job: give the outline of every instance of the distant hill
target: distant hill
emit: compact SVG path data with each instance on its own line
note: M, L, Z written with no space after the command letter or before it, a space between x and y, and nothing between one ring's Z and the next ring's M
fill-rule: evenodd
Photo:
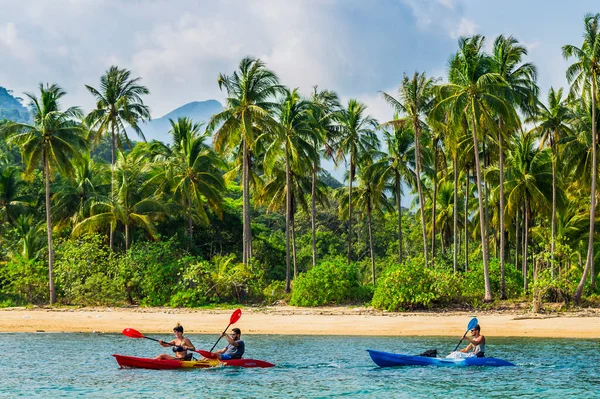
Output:
M30 114L27 108L22 105L20 101L21 99L12 95L12 91L0 86L0 120L6 119L15 122L23 122L25 123L30 121Z
M158 140L167 144L171 144L171 138L169 134L170 126L169 118L175 121L180 117L186 117L190 118L195 122L202 122L207 123L213 115L222 111L223 107L217 100L208 100L206 101L197 101L186 104L174 110L160 118L154 119L148 123L140 126L147 141ZM131 139L137 139L137 135L128 133Z

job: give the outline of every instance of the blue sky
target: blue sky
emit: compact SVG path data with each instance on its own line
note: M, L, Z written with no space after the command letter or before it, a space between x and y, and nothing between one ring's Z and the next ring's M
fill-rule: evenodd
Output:
M86 110L94 105L83 84L97 85L101 74L112 64L132 70L134 75L141 77L152 93L147 99L154 117L158 117L189 101L211 99L224 100L216 82L218 73L232 73L243 56L250 55L260 57L280 76L282 83L308 93L313 85L334 90L344 99L355 97L368 104L370 113L380 120L388 120L393 112L381 99L378 91L395 92L404 72L424 71L435 77L444 77L448 58L456 49L458 37L477 33L485 35L490 46L497 34L513 35L530 49L529 60L538 67L540 84L544 98L549 87L566 85L564 72L568 62L562 59L561 46L565 44L581 44L584 13L600 11L598 0L506 0L502 2L487 0L317 0L291 1L282 0L228 1L152 1L0 0L0 84L19 93L36 90L38 82L56 82L68 91L65 105L82 105Z

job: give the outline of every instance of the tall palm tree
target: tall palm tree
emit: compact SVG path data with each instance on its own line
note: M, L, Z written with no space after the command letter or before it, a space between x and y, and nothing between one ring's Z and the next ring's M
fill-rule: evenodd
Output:
M111 164L113 171L111 178L111 193L114 192L114 170L116 159L116 147L123 148L122 137L126 140L131 148L125 127L129 125L141 138L145 139L139 124L151 119L149 107L143 103L143 96L149 94L149 90L144 86L139 84L141 78L131 78L131 72L126 69L120 69L116 66L111 66L100 79L100 85L99 90L86 84L86 87L96 100L96 108L86 116L86 123L90 128L92 141L98 142L102 137L109 136L111 144ZM110 248L113 249L114 226L110 225Z
M483 202L483 186L479 148L479 128L483 122L487 125L495 123L494 117L498 115L507 120L512 118L511 109L506 100L511 98L503 79L498 73L492 72L492 60L483 53L484 37L477 35L472 37L459 39L459 51L450 59L449 78L449 83L440 86L440 101L437 105L438 112L443 112L449 109L451 117L457 123L468 111L471 126L477 183L477 189L479 206L480 230L482 242L482 251L484 266L485 301L492 301L492 296L489 275L489 254L488 235L486 229L485 212Z
M600 73L600 13L596 14L586 14L584 18L584 40L582 46L567 45L563 46L563 55L566 60L574 56L577 60L569 66L566 72L567 79L571 84L571 96L581 92L581 97L584 102L591 97L592 121L592 177L590 195L590 213L588 247L585 269L574 296L575 303L579 303L588 273L591 273L592 287L594 283L594 239L597 169L597 136L596 113L598 93L598 77Z
M169 190L172 194L174 199L182 208L187 218L189 243L191 245L193 238L193 227L195 222L205 226L210 222L205 208L208 206L216 215L221 215L222 194L225 190L225 183L221 171L226 167L224 162L205 142L210 134L201 132L202 123L194 123L190 118L180 117L177 121L169 120L171 128L169 132L173 141L173 146L169 147L159 142L152 143L165 165L164 174L165 182L170 186Z
M316 148L310 143L316 141L309 138L314 132L309 120L308 113L311 105L309 101L303 100L300 96L297 89L290 91L286 89L285 95L277 108L279 123L279 128L274 135L264 135L272 143L266 148L264 165L266 173L270 173L271 167L281 153L285 165L286 209L286 284L285 291L290 293L290 270L290 237L292 232L290 225L293 218L292 175L292 170L297 171L317 157Z
M530 63L522 63L522 58L528 54L525 46L519 44L515 37L499 35L495 40L492 55L492 71L498 74L506 83L510 97L509 105L517 106L525 113L532 114L539 90L535 83L537 76L537 71L534 65ZM500 253L501 279L500 290L502 299L506 299L505 278L505 227L504 200L504 135L508 133L506 129L513 129L518 127L518 118L514 118L512 122L499 114L498 123L499 183L499 211Z
M414 139L414 134L411 126L406 125L393 127L393 131L384 130L383 134L387 149L380 159L374 162L372 176L380 187L385 191L390 191L396 203L397 213L398 235L398 256L399 264L403 262L402 210L402 184L407 183L413 187L416 185ZM398 119L397 114L394 119Z
M367 106L354 99L350 99L346 108L337 113L336 118L337 126L339 133L334 139L332 145L336 152L336 158L339 160L348 157L347 161L349 168L348 179L349 183L348 192L348 243L347 262L350 263L351 259L352 231L352 213L353 203L352 198L353 184L356 174L357 168L361 158L371 151L378 149L379 145L379 140L375 132L377 125L377 121L369 115L365 115Z
M54 254L53 251L52 234L50 178L56 169L67 176L72 176L74 172L72 160L78 158L80 153L86 146L81 125L77 122L83 115L80 109L74 106L62 111L60 107L60 100L66 93L57 84L47 85L40 84L40 97L30 93L25 93L30 101L33 124L13 123L2 125L3 134L8 136L8 143L17 145L21 151L26 174L30 174L41 165L45 180L45 200L48 246L48 254L50 305L56 301L53 273Z
M422 234L424 249L423 247L425 264L428 265L428 258L426 224L424 212L424 199L421 178L421 174L423 170L421 141L422 134L426 127L425 118L431 110L433 106L434 96L434 80L426 77L425 73L415 73L411 79L405 74L398 90L398 99L382 91L383 97L395 110L398 114L403 114L404 116L388 122L383 125L403 126L407 125L411 126L415 135L415 169L421 219Z
M312 250L312 263L315 268L317 259L316 238L316 207L318 179L317 174L320 168L321 154L321 149L330 159L332 155L332 148L329 144L335 136L334 115L340 110L340 103L337 94L331 91L327 90L318 91L316 85L310 99L311 105L308 114L310 124L313 130L312 139L312 146L314 147L311 172L311 218Z
M559 140L573 134L569 123L574 117L566 99L563 99L563 91L561 87L557 92L551 87L548 93L547 102L547 106L541 103L538 106L538 111L527 121L537 124L532 130L541 137L540 146L549 145L552 153L552 203L551 226L551 248L552 274L554 270L555 247L557 223L557 187L556 174L557 148Z
M243 223L243 263L247 264L252 256L252 235L250 221L250 157L257 138L263 131L277 131L278 124L270 113L275 107L274 98L282 89L275 73L269 70L261 60L247 57L242 60L239 65L239 70L229 75L220 74L218 78L219 88L227 90L226 109L212 117L207 129L211 132L216 130L214 137L215 151L222 153L231 153L239 146L239 152L242 156Z

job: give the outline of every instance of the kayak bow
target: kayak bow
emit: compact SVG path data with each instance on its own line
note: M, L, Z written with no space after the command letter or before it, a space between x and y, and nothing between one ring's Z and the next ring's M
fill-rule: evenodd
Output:
M137 368L161 370L188 368L208 368L222 366L229 366L249 368L263 368L276 366L273 364L265 361L253 359L235 359L220 361L216 359L207 359L187 361L177 360L161 360L150 358L143 358L113 354L119 366L129 368Z
M380 367L413 366L458 366L462 367L467 366L488 366L492 367L511 366L516 366L512 363L501 359L489 357L469 357L460 359L450 358L440 358L398 354L372 350L367 350L372 360Z

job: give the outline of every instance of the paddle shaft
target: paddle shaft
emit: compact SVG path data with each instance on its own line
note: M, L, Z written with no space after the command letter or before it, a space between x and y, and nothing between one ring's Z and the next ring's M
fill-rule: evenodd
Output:
M216 346L222 337L221 335L210 350L209 352L212 352L213 350ZM223 332L224 335L226 333L228 328L230 327L232 323L230 323Z
M141 336L144 338L147 339L157 342L161 343L159 342L162 340L160 340L145 336ZM179 346L174 344L167 342L162 341L162 343L172 346ZM199 350L195 350L187 349L187 351L196 352L196 353L200 353Z
M466 336L466 332L465 334L461 339L453 351L454 352L456 351L462 342L465 338Z

